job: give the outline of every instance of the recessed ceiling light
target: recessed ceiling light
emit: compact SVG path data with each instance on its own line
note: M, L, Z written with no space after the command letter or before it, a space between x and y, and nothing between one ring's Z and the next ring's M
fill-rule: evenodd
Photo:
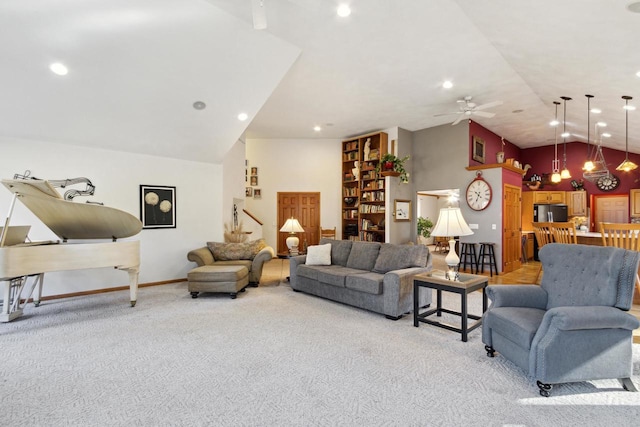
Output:
M351 10L348 4L342 4L338 7L337 12L338 16L342 17L346 17L350 15L351 14Z
M193 108L197 110L202 110L206 108L206 104L204 102L200 101L197 101L193 103Z
M570 136L571 134L568 132L564 132L560 135L562 138L566 138Z
M631 111L635 110L636 108L635 106L631 105L626 105L622 107L624 108L622 109L625 109Z
M64 64L60 63L56 62L58 63L52 63L49 67L52 72L58 75L63 76L68 74L68 69Z
M602 127L606 127L607 125L607 123L603 122L598 122L597 121L596 126Z
M237 120L243 121L247 120L248 116L246 113L240 113L241 114L238 114L237 118L239 119Z
M637 77L640 77L640 72L639 70L636 74Z
M640 13L640 2L635 2L628 5L627 8L630 12L636 13Z
M551 126L558 126L560 122L556 119L552 120L549 124Z
M442 87L446 89L449 89L453 87L453 83L451 81L447 80L446 82L445 80L442 86Z
M591 113L595 114L599 114L603 111L601 109L597 108L592 108L590 111Z
M606 133L602 133L601 136L607 138L611 137L611 135L612 134L608 133L604 132Z
M321 131L322 128L319 126L314 126L313 130L317 132Z

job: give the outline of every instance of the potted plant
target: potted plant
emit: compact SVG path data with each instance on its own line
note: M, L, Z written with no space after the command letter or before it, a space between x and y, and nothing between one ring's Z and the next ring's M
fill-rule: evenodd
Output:
M409 159L409 155L402 158L399 158L393 154L387 153L382 156L375 169L378 174L382 172L382 175L385 176L385 172L393 172L389 175L398 176L403 183L407 183L409 175L404 167L404 162Z
M426 245L430 243L428 239L431 237L430 233L434 225L432 221L429 218L419 217L418 216L417 223L418 241Z

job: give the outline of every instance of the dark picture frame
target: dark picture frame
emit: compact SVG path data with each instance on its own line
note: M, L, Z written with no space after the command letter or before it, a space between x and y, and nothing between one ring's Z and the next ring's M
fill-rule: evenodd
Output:
M485 141L477 136L473 136L472 149L472 159L480 163L485 163Z
M144 229L176 228L176 187L170 186L140 185L140 217Z

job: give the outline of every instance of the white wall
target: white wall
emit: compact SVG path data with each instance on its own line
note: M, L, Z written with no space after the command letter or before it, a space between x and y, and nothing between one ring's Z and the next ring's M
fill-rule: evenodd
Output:
M32 176L45 179L61 179L79 177L88 177L96 187L95 195L89 198L77 197L74 202L83 203L87 200L97 201L139 217L139 185L163 185L176 187L176 203L177 229L145 229L138 235L131 238L141 242L141 260L140 283L144 283L183 278L194 265L185 258L189 250L202 246L207 240L222 240L223 167L218 165L74 146L54 143L0 138L0 170L2 179L12 178L15 173L23 174L26 169L31 170ZM44 295L53 295L128 285L127 273L108 269L48 273L45 277ZM55 235L22 204L17 201L11 223L15 225L25 224L32 225L31 240L58 239ZM0 190L0 214L4 216L8 211L12 194L2 186Z
M247 209L264 222L263 235L269 245L277 249L277 192L321 192L321 226L325 228L337 227L337 233L341 236L341 140L327 139L299 140L289 139L246 139L246 154L250 167L258 167L258 185L254 188L260 188L262 193L261 199L247 198L245 204Z

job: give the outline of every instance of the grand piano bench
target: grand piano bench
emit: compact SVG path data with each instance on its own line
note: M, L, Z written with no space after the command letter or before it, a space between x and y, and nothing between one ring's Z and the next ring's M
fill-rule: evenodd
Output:
M196 267L188 273L188 289L191 294L192 298L196 298L200 292L228 293L232 300L236 298L238 292L244 292L249 282L249 273L247 268L243 266L229 265L222 265L218 266L210 265Z

